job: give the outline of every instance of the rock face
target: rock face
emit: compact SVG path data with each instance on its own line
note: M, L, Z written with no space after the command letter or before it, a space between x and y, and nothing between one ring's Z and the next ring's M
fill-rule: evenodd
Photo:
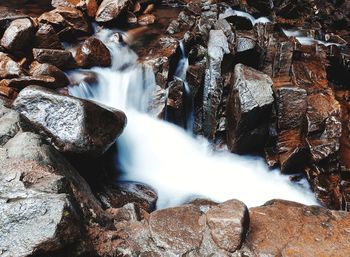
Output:
M18 77L24 74L24 73L20 65L8 56L8 55L1 52L0 53L0 79L4 79Z
M63 69L67 69L76 67L76 63L71 52L65 50L47 49L38 49L34 48L33 51L33 55L35 60L41 63L48 63L58 67L59 68Z
M98 22L107 22L112 20L118 17L119 14L126 8L129 3L129 0L103 0L98 9L96 15L95 20Z
M151 256L181 256L185 254L190 254L190 256L211 256L214 254L220 254L220 256L228 256L237 249L239 249L245 238L249 224L248 210L244 204L236 200L231 200L218 205L217 204L197 203L156 211L150 214L147 223L143 222L135 222L131 224L122 226L123 229L122 238L126 242L119 244L118 253L127 252L137 253L141 255L148 254Z
M91 102L67 96L63 96L49 90L35 86L33 87L28 87L21 91L13 105L14 109L18 111L28 119L38 131L48 137L59 151L69 154L80 154L92 156L97 156L102 154L112 145L123 130L126 123L126 118L123 112L115 110L108 110ZM104 127L99 125L104 123Z
M78 9L82 9L82 10L87 12L87 13L90 17L94 17L96 13L98 6L98 2L100 1L94 0L52 0L51 3L52 6L57 8L58 7L74 7Z
M86 20L83 13L79 10L72 7L59 7L51 11L43 14L38 18L39 22L44 23L50 24L54 27L57 34L61 39L73 40L75 36L84 35L90 33L90 29L89 25Z
M241 253L249 254L246 256L303 256L307 257L318 256L340 256L344 257L350 255L350 237L349 233L350 225L350 214L345 212L337 212L314 206L310 207L287 201L276 200L267 203L263 206L250 209L250 232Z
M268 120L271 113L271 108L274 101L272 89L272 81L269 76L254 69L240 64L235 65L234 80L228 100L227 106L228 143L230 151L241 152L239 153L253 151L264 146L268 133L267 128Z
M21 129L21 120L20 115L16 112L10 109L0 106L0 146L3 146L9 140L17 134Z
M77 63L79 67L89 68L95 66L100 66L104 67L112 65L111 64L111 57L110 53L108 49L99 39L92 37L83 42L83 44L77 49L75 57Z
M17 19L11 22L10 26L7 28L1 40L1 45L5 48L10 51L14 51L23 49L29 43L30 43L33 38L34 34L34 26L31 20L26 18L22 19Z
M33 62L30 67L30 69L29 73L33 76L48 76L53 77L55 81L52 83L52 87L50 84L50 88L58 88L67 86L69 83L69 81L67 77L64 72L59 69L55 66L47 63L41 64L37 62Z
M34 44L36 48L51 49L63 49L62 43L60 42L59 38L54 29L50 24L40 24L38 29L35 35L35 42Z

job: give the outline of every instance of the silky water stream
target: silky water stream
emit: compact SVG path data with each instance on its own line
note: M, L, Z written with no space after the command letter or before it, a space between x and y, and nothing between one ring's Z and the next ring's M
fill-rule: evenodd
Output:
M250 207L264 204L266 201L277 198L295 201L306 204L318 204L305 179L297 183L292 183L288 176L281 175L278 169L270 170L260 157L240 156L227 152L214 152L211 148L209 142L202 138L196 138L180 127L159 119L147 111L156 86L155 77L151 68L144 67L137 62L137 55L127 45L109 41L114 32L108 30L103 30L96 35L107 44L112 54L113 64L111 68L93 68L88 71L97 74L97 81L91 85L83 81L77 86L69 87L69 93L74 96L93 100L108 106L123 110L129 119L124 132L117 142L119 163L122 173L119 181L132 181L144 183L154 188L158 194L157 209L179 205L199 197L211 199L215 201L223 201L234 198L242 201ZM71 73L70 77L79 77L87 70L79 70ZM180 80L184 78L180 67L176 74ZM182 59L178 65L186 66L186 60ZM188 87L184 84L184 90Z

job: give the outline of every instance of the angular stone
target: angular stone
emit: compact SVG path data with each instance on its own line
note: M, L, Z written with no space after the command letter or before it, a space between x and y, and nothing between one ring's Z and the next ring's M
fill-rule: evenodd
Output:
M138 17L138 24L144 26L146 26L152 24L156 21L156 16L152 14L145 14Z
M59 7L51 11L43 14L37 19L41 23L47 23L53 26L57 34L61 39L65 39L72 40L75 35L85 35L90 33L90 28L88 23L83 14L80 10L70 7Z
M80 9L87 12L88 16L93 17L95 16L98 6L96 0L52 0L51 3L52 6L56 8L59 7L72 7Z
M41 63L48 63L53 65L61 69L67 69L76 67L76 63L71 52L65 50L47 49L39 49L33 48L33 53L34 59Z
M236 251L241 246L245 239L247 232L249 228L249 215L248 210L244 203L236 200L231 200L215 206L214 206L206 213L207 219L207 223L209 227L211 235L213 239L217 246L224 250L232 253Z
M4 115L0 117L0 146L2 146L5 144L21 130L21 121L19 113L16 112L12 110L8 109L7 113ZM6 107L1 107L4 108Z
M241 152L260 150L263 144L260 139L267 136L266 123L268 120L271 113L271 106L274 101L272 89L272 79L267 75L252 68L245 66L242 64L235 65L234 80L227 104L227 118L228 140L229 150ZM251 140L251 134L257 134L257 141L250 145L245 144L245 140Z
M98 9L96 15L95 20L98 22L107 22L112 20L118 17L121 12L127 7L130 2L129 0L103 0Z
M8 78L12 78L22 76L24 73L20 65L9 57L7 54L0 52L0 79Z
M205 226L205 220L201 218L201 213L198 208L190 205L166 209L152 212L149 219L149 227L151 235L156 245L172 252L177 255L181 255L200 246Z
M346 212L328 210L318 206L306 206L301 204L280 200L273 200L260 207L250 208L250 232L246 240L245 246L245 252L249 249L252 256L301 256L305 257L322 256L334 256L345 257L350 254L350 238L349 234L350 228L350 214Z
M40 76L48 76L54 78L54 82L51 84L47 86L50 88L58 88L67 86L70 83L68 78L65 74L65 73L55 66L50 64L46 63L41 64L41 63L35 61L31 64L29 73L33 76L35 77Z
M10 25L6 30L1 40L1 45L5 48L10 51L14 51L21 50L29 44L32 40L34 36L34 26L31 20L26 18L22 19L19 19L12 21Z
M20 90L30 85L36 85L46 87L51 87L51 85L55 83L55 79L53 77L49 76L22 76L24 77L9 79L4 79L0 81L0 87L9 87Z
M95 66L99 66L106 67L111 65L111 56L109 51L107 47L98 39L94 37L92 37L84 41L82 45L80 45L76 52L75 58L77 63L79 67L89 68Z
M281 87L276 89L276 98L278 121L278 128L282 130L285 129L289 129L300 128L305 117L307 108L307 94L305 89L294 87Z
M59 38L54 29L50 24L40 24L38 29L35 35L35 43L34 41L35 48L50 49L58 49L62 50L63 46L59 39Z
M59 151L70 154L79 154L96 157L104 153L115 141L124 129L126 122L126 118L124 113L120 111L110 109L106 109L92 102L78 99L73 97L60 95L53 91L34 86L30 86L21 91L19 95L13 104L14 109L15 109L27 118L38 131L46 136ZM40 110L37 106L41 106Z

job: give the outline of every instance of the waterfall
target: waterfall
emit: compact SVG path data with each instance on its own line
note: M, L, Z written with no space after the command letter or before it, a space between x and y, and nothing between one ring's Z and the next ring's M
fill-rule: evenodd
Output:
M272 22L267 18L265 17L261 17L257 18L257 19L250 14L246 12L235 10L231 8L227 8L224 13L223 13L219 15L219 19L224 19L233 16L242 17L247 19L251 22L252 26L256 26L254 25L261 23L263 24L270 23Z
M108 106L123 110L128 118L128 123L124 132L117 142L119 153L118 157L120 166L123 171L120 180L125 181L135 181L147 184L156 189L158 196L157 208L162 208L179 205L197 197L209 198L215 201L223 201L234 198L243 201L250 207L260 205L271 199L277 198L296 201L306 204L317 204L314 196L305 180L298 184L290 182L288 176L281 175L278 169L270 170L261 158L245 156L240 156L226 152L215 152L210 148L210 144L203 138L195 138L179 127L158 119L147 113L147 109L152 97L152 93L156 86L155 78L152 70L137 63L136 55L125 45L109 42L107 38L103 38L113 55L113 64L111 68L93 68L88 71L97 75L97 82L93 85L83 81L77 86L71 86L68 91L71 95L96 101ZM87 70L78 70L70 74L71 77L82 75Z

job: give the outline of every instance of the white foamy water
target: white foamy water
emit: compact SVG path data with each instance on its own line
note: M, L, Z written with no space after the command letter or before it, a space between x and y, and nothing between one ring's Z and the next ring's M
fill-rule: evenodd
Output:
M227 8L223 13L219 15L219 19L223 19L234 16L242 17L248 19L251 23L254 26L259 23L266 24L272 22L266 17L261 17L257 18L257 19L250 14L246 12L235 10L234 10L231 8Z
M295 37L300 44L303 45L313 45L318 44L326 46L326 47L331 46L342 46L342 44L331 42L324 41L315 39L315 38L304 35L306 34L298 30L290 30L282 29L283 33L288 37Z
M260 205L271 199L277 198L295 201L306 204L317 204L313 194L305 183L301 185L290 182L288 177L280 174L278 170L269 170L263 160L258 158L240 156L226 152L216 153L211 150L208 142L204 139L194 138L181 128L156 118L146 112L153 91L156 86L154 76L151 70L138 64L129 55L133 55L127 47L108 45L113 53L113 68L96 68L90 69L98 75L98 84L93 86L83 83L69 89L70 94L78 97L90 99L125 111L128 118L128 124L122 135L118 140L119 160L123 173L120 180L142 182L156 189L158 196L157 208L162 208L179 205L192 199L199 197L209 198L215 201L223 201L234 198L243 201L250 207ZM70 76L76 76L82 71L76 71Z

